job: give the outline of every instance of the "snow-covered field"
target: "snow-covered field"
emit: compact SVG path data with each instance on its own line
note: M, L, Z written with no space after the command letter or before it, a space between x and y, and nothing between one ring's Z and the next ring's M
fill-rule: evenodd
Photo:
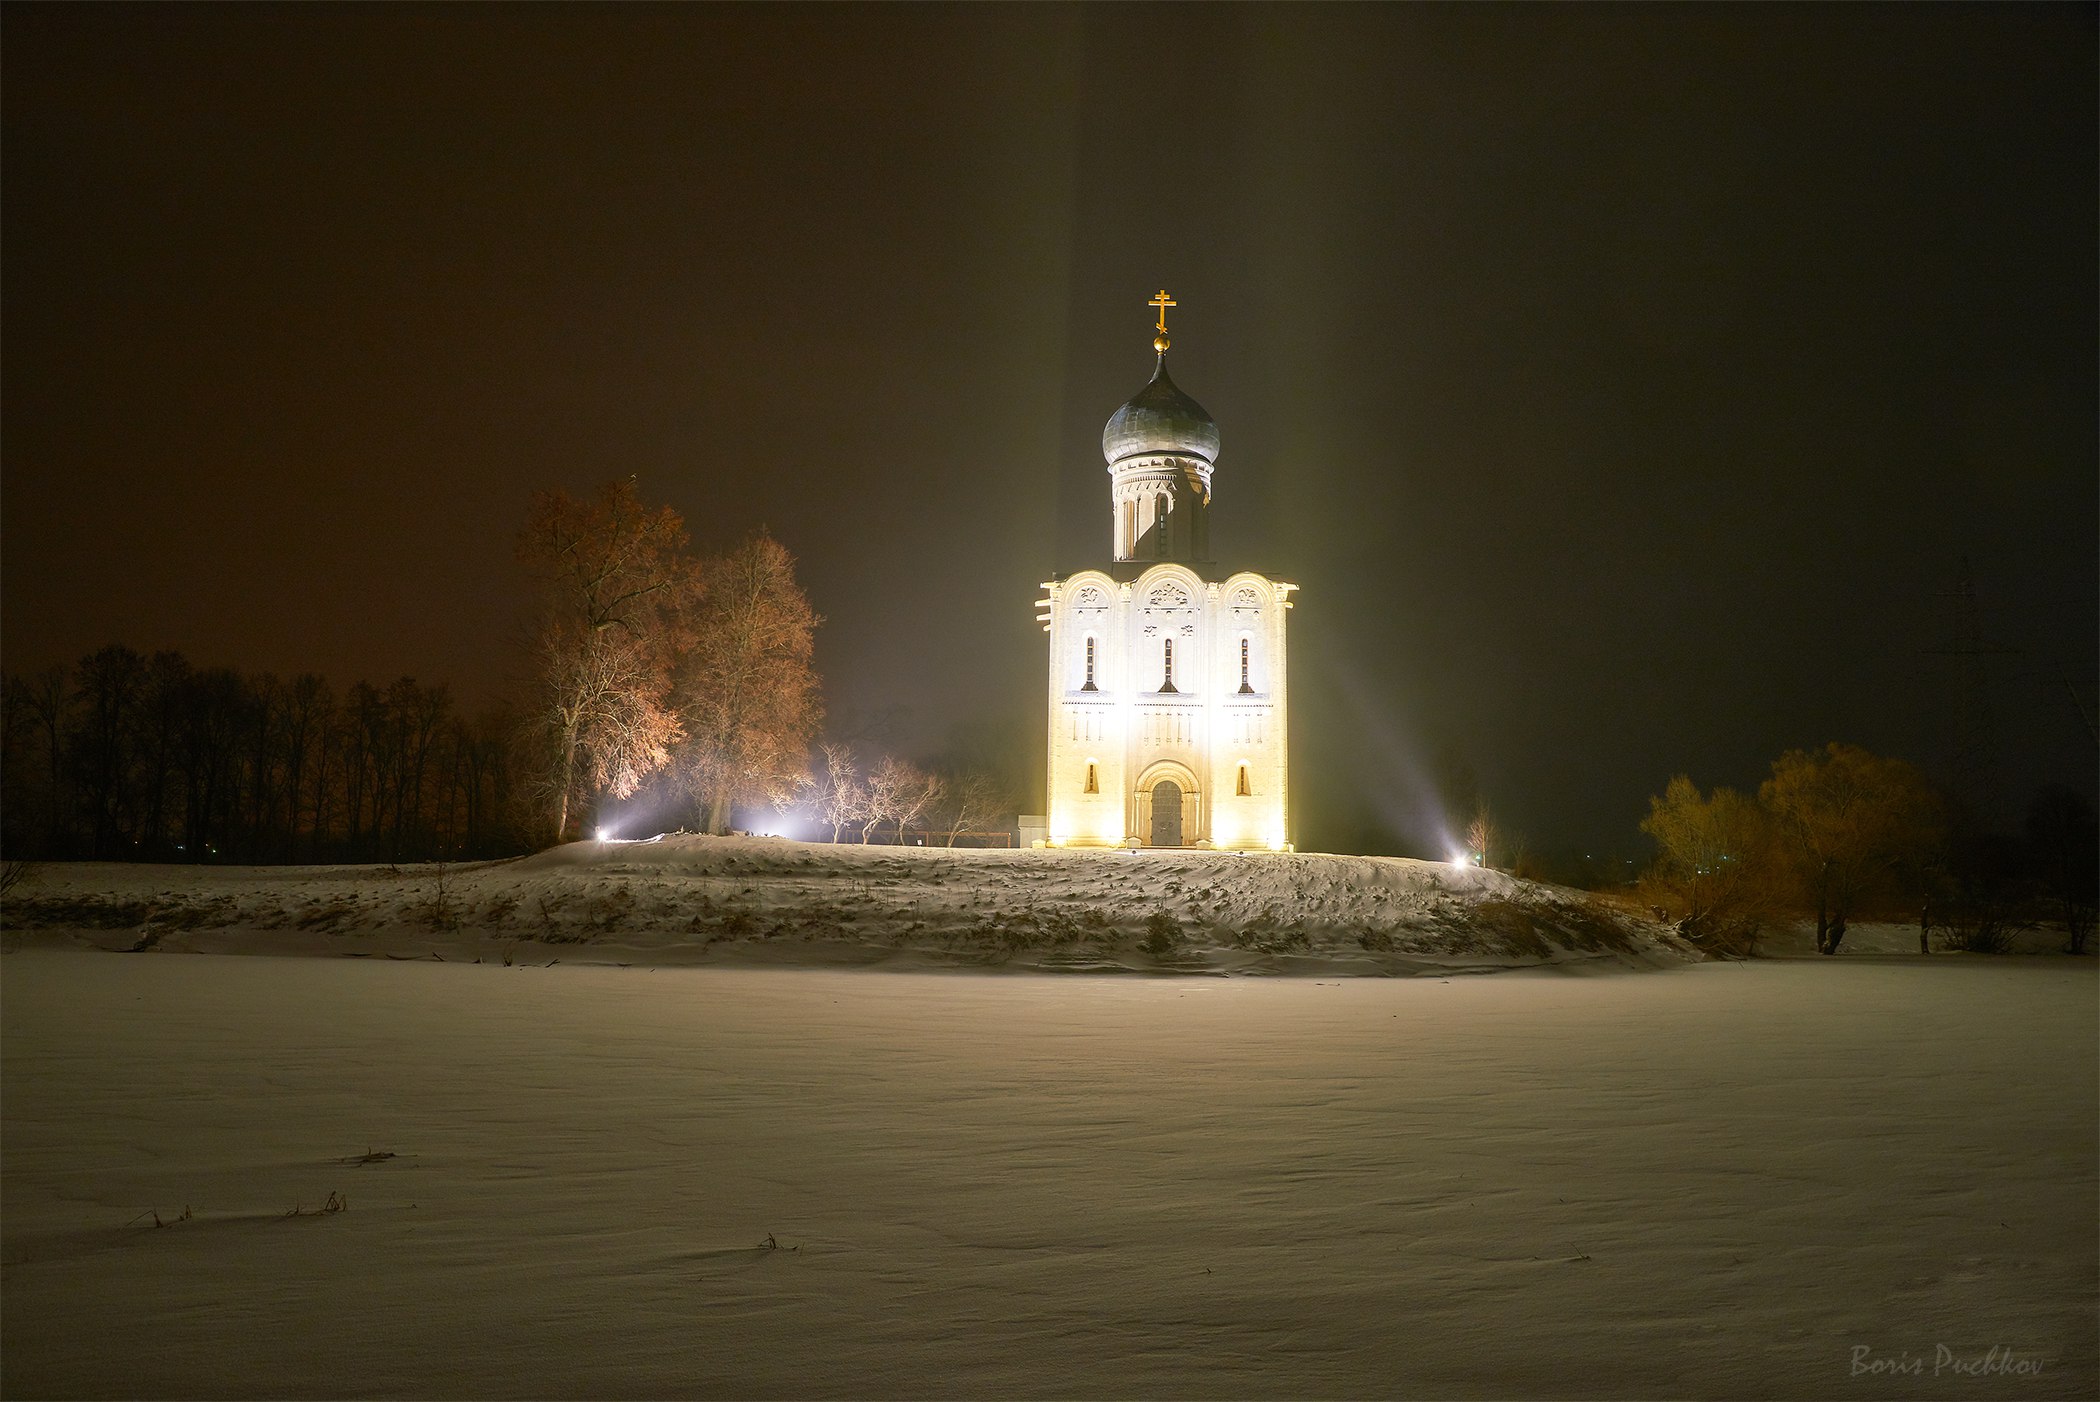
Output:
M1683 966L1666 972L1402 979L1006 978L975 974L181 957L19 947L0 957L1 1389L8 1396L1026 1396L2039 1398L2095 1395L2099 1009L2093 960L1861 959Z
M612 963L766 965L988 966L1075 971L1398 974L1540 965L1670 966L1692 955L1661 928L1573 893L1479 870L1403 859L1188 851L1019 851L865 847L681 836L644 842L576 843L520 860L455 866L221 867L52 863L8 896L3 914L11 943L54 936L118 949Z

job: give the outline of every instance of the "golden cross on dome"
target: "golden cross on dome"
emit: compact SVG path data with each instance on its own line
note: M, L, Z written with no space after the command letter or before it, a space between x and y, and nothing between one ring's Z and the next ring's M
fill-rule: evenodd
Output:
M1157 307L1159 311L1157 329L1163 336L1166 332L1165 309L1179 305L1169 295L1164 288L1150 300L1147 304Z

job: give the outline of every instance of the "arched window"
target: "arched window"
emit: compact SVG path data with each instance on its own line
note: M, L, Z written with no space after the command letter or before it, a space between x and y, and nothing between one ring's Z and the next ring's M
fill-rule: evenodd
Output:
M1096 762L1088 761L1086 768L1083 793L1094 794L1099 793L1098 776L1098 770Z
M1175 693L1177 689L1174 684L1174 647L1172 638L1164 639L1163 649L1163 683L1160 689L1161 693Z
M1168 556L1169 501L1165 493L1156 497L1155 528L1155 552L1157 557L1163 559Z
M1250 640L1243 637L1239 643L1240 683L1238 690L1240 694L1252 694L1253 690L1250 681Z
M1084 679L1081 691L1093 692L1098 690L1096 683L1096 654L1097 644L1095 636L1089 635L1085 637L1084 652Z
M1244 762L1238 765L1236 789L1236 796L1251 796L1252 792L1248 767Z

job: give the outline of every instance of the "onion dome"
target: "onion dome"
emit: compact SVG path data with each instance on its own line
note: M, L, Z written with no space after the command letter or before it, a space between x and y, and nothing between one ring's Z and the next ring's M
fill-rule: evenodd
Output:
M1143 390L1117 410L1105 426L1102 442L1104 455L1111 466L1137 456L1164 454L1197 457L1209 466L1215 463L1220 441L1218 427L1205 410L1175 385L1168 374L1162 346L1155 373Z

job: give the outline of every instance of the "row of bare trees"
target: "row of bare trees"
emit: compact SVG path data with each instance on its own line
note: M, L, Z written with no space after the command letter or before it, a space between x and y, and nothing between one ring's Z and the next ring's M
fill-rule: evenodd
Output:
M540 592L529 661L530 691L521 704L462 717L445 689L404 678L382 688L360 682L338 695L322 676L247 675L112 644L72 666L6 679L0 690L0 841L9 857L268 861L395 860L505 854L574 835L598 804L628 797L654 777L672 796L663 820L726 832L738 805L788 806L806 788L820 708L811 648L817 619L795 581L790 554L762 531L721 556L692 555L679 513L643 503L631 478L581 500L557 491L536 497L517 547Z
M255 861L380 860L493 855L518 850L512 718L500 710L469 717L458 713L446 689L403 678L381 688L362 681L339 693L320 675L279 676L195 668L178 652L147 655L112 644L69 666L6 679L0 687L0 775L6 780L0 832L8 856Z
M535 782L548 830L558 841L578 833L587 810L605 801L631 798L651 776L663 776L684 812L658 815L716 833L728 832L738 806L786 807L807 780L809 747L821 719L818 679L811 660L817 617L794 578L792 556L762 531L720 557L690 554L686 527L675 509L644 504L631 477L581 500L558 490L537 496L517 549L540 592L533 638L533 695L527 712Z
M0 727L0 841L9 857L255 861L392 861L506 854L573 837L639 793L655 824L726 833L740 813L801 811L862 842L932 829L952 845L963 835L1007 823L1014 800L982 772L935 773L890 756L864 771L848 747L827 744L810 764L822 712L812 650L818 619L796 581L792 556L762 530L721 555L696 555L677 511L644 502L630 477L580 499L558 490L535 497L516 547L538 593L523 697L472 719L457 713L447 691L404 678L382 689L360 682L339 696L321 676L246 675L112 645L67 668L5 679Z
M849 745L827 742L820 745L820 761L789 806L802 810L838 844L850 833L866 844L887 826L897 843L904 843L908 831L924 830L945 846L953 847L961 836L1005 829L1016 802L1007 786L989 773L972 769L948 775L887 755L865 770Z
M2047 788L2029 809L2024 841L1994 834L1936 792L1914 765L1835 742L1820 750L1786 752L1754 795L1721 786L1705 794L1684 774L1674 777L1640 826L1659 848L1641 888L1694 942L1732 952L1754 952L1761 931L1813 910L1819 952L1837 953L1851 920L1867 910L1918 909L1928 925L1934 918L1963 948L2003 948L2006 933L2024 920L2048 918L2062 923L2072 953L2082 952L2094 926L2097 830L2092 807L2068 788Z
M1004 783L965 765L939 773L891 756L864 767L848 746L825 744L810 763L822 715L812 644L819 621L795 579L793 557L763 530L720 555L695 554L678 512L644 502L632 477L580 498L556 490L535 497L516 549L538 592L522 698L473 718L458 714L447 691L404 678L382 689L360 682L339 696L324 679L194 668L174 652L147 657L113 644L69 668L6 678L0 729L0 840L8 856L259 861L408 860L506 854L573 837L639 794L654 824L722 833L762 809L806 814L840 840L928 833L952 846L966 835L1007 828L1015 802Z

